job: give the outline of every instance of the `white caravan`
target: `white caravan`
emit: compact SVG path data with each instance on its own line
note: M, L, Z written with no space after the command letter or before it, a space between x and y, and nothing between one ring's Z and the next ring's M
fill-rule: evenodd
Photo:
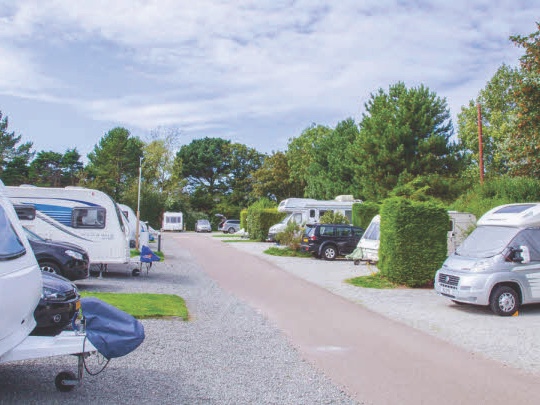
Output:
M184 229L183 224L183 212L166 212L163 214L162 229L164 231L181 231Z
M484 214L478 221L476 229L469 235L457 249L455 253L449 256L435 275L435 291L457 303L465 303L490 307L493 312L502 316L510 316L516 313L522 304L540 303L540 203L523 203L498 206Z
M450 220L447 238L447 246L449 255L453 253L470 232L475 225L476 221L476 217L472 214L463 212L452 211L448 211ZM379 261L378 252L380 241L380 215L376 215L372 220L363 235L357 246L362 256L358 259L371 263L375 263Z
M355 200L352 195L341 195L332 200L318 200L306 198L291 198L281 201L278 207L278 211L288 213L288 214L281 222L270 227L267 240L274 241L277 234L285 230L287 224L293 221L300 225L317 223L323 214L329 211L338 212L348 218L351 223L352 219L352 207L354 203L361 203L361 200Z
M128 222L129 229L129 233L130 247L135 247L137 218L136 214L132 208L127 205L123 204L117 204ZM149 246L149 235L148 228L145 222L139 219L139 249L143 246Z
M71 242L81 246L88 252L91 264L99 265L101 271L106 270L107 264L126 264L130 261L129 232L127 222L119 208L112 198L101 191L80 187L50 188L24 185L16 187L6 187L6 193L16 207L22 224L29 229L43 238Z

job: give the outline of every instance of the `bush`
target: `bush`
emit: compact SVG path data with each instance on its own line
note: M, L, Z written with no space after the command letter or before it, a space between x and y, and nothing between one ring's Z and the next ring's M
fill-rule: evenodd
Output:
M357 203L353 204L353 216L352 214L353 225L366 229L375 215L379 214L380 208L380 204L373 202L366 202L362 203Z
M349 224L349 219L344 215L339 212L327 211L319 218L319 222L323 224Z
M287 225L284 231L278 233L275 238L278 243L282 245L287 246L292 250L296 251L300 249L300 244L302 239L303 231L303 227L294 221L290 221Z
M449 219L447 211L444 207L428 202L417 202L398 197L385 200L381 208L380 240L378 268L383 276L387 277L390 281L412 287L423 287L431 284L436 272L447 257L447 234Z

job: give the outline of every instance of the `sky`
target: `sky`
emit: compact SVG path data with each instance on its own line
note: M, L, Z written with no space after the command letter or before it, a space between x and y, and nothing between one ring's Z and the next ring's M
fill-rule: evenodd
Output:
M217 137L244 144L264 153L287 150L288 141L313 124L333 126L350 117L360 122L370 95L401 81L408 87L424 85L446 100L454 121L462 106L474 99L502 64L517 66L523 51L509 40L510 35L527 35L536 31L540 13L540 1L518 0L467 0L439 1L417 0L263 0L253 1L196 0L100 0L84 1L62 0L0 0L0 112L10 120L8 130L33 143L33 150L63 152L74 147L85 157L108 131L120 125L145 141L172 133L178 134L179 146L204 137Z

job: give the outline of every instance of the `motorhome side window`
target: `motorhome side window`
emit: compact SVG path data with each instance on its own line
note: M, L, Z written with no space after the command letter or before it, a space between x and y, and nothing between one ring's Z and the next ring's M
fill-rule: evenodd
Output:
M301 213L297 213L295 214L294 215L292 219L298 224L301 224L302 222L302 215Z
M84 228L101 229L105 227L105 222L106 212L105 208L101 207L86 207L82 208L73 208L72 217L72 226L75 228Z
M540 261L540 229L536 228L532 228L530 229L526 229L520 232L514 239L511 243L512 246L517 248L520 246L524 246L528 247L529 252L531 261Z
M314 209L311 209L309 212L309 217L311 218L315 218L316 213Z
M13 260L25 254L26 250L22 242L13 227L3 207L0 205L0 235L3 235L0 239L0 260L2 261Z

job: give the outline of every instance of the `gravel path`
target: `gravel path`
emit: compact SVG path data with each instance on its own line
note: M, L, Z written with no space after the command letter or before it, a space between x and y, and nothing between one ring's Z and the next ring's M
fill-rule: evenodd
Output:
M116 267L102 279L93 277L77 283L81 290L164 293L178 294L186 300L191 316L189 323L177 319L143 321L147 338L140 347L125 357L113 359L104 372L94 377L85 375L83 384L68 394L57 392L52 382L57 372L67 369L75 372L76 358L66 356L0 365L0 403L125 404L131 403L144 404L350 404L357 403L320 372L303 360L284 335L253 309L226 293L204 274L189 253L171 238L164 238L163 248L168 260L154 265L149 276L131 277L130 267Z
M355 266L352 261L344 260L329 261L307 258L295 258L271 256L262 252L272 246L267 243L244 242L229 244L242 251L258 256L301 278L323 287L338 295L365 306L374 311L390 318L401 322L471 351L531 373L540 375L540 305L524 306L516 317L496 317L488 308L454 304L449 300L439 296L431 289L403 289L381 290L359 288L348 284L344 280L377 271L376 267L363 264Z

